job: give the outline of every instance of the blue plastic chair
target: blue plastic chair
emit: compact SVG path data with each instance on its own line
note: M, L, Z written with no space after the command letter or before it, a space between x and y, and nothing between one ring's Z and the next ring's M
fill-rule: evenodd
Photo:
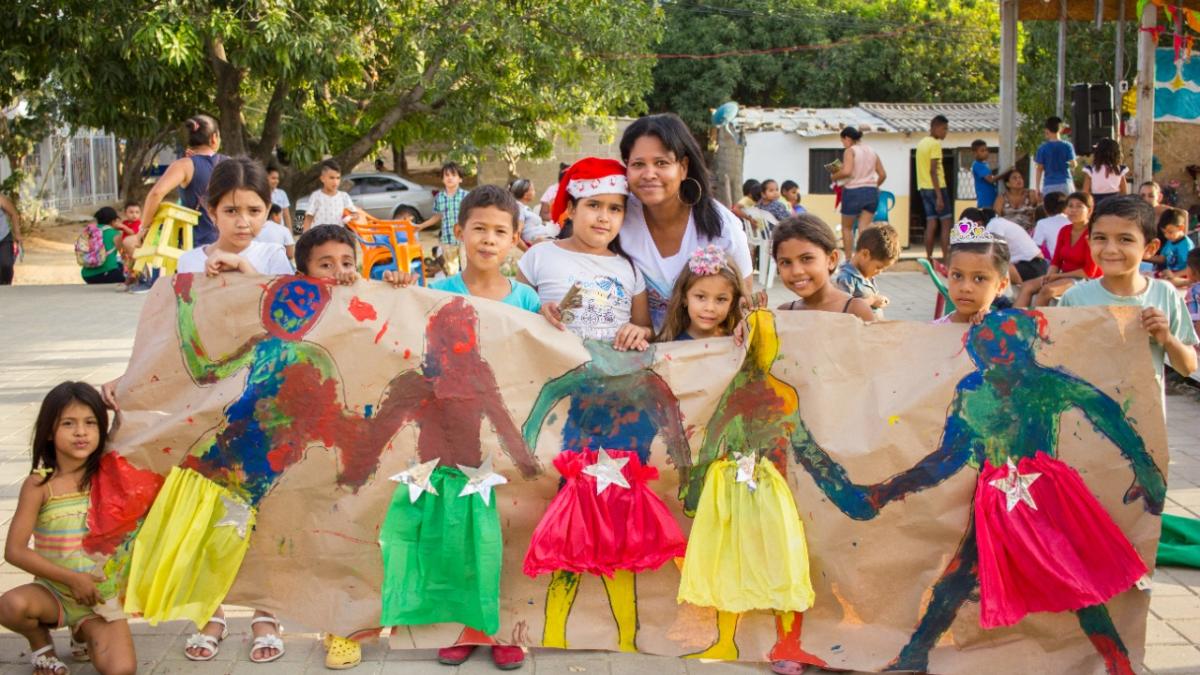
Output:
M889 222L889 212L895 205L896 199L894 194L889 191L880 191L877 207L874 217L874 222Z

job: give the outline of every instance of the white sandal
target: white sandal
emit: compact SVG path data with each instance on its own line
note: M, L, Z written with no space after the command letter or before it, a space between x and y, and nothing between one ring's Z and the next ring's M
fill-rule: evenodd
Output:
M85 641L78 641L73 633L70 637L70 651L73 660L77 662L90 662L91 660L88 643Z
M216 657L219 652L219 643L227 638L229 634L227 623L223 618L214 616L206 623L218 623L222 628L220 635L215 637L199 631L191 635L186 642L184 653L187 659L199 662L210 661ZM209 653L205 656L197 656L188 651L190 649L206 649Z
M283 656L285 649L284 644L279 634L283 629L276 618L269 616L261 616L253 619L250 623L252 629L255 624L262 623L270 623L275 627L276 633L255 637L251 643L250 652L250 662L261 664L273 662ZM277 652L270 657L255 659L254 652L266 649L273 649Z
M35 671L38 670L46 670L53 673L65 675L69 673L69 667L58 658L53 644L49 644L31 653L31 663Z

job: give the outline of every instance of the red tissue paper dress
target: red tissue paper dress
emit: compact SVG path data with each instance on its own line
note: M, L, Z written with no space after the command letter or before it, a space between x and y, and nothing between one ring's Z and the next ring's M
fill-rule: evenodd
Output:
M986 460L975 489L974 516L977 540L981 607L980 624L985 628L1013 625L1032 612L1055 612L1072 611L1103 603L1132 586L1148 570L1126 537L1073 468L1039 450L1035 457L1019 459L1016 473L1025 485L1026 496L1012 489L1009 466L996 466ZM1003 486L1018 498L1009 510L1008 498ZM1003 482L1000 488L991 484L995 480Z
M636 452L607 450L612 459L629 458L621 471L630 487L611 484L600 494L596 494L597 478L582 472L588 466L597 462L596 451L586 450L581 452L563 451L552 462L566 481L535 529L524 561L523 570L530 577L560 571L610 576L617 570L627 570L635 573L656 568L685 553L686 541L679 527L664 503L646 484L659 477L657 468L641 464Z

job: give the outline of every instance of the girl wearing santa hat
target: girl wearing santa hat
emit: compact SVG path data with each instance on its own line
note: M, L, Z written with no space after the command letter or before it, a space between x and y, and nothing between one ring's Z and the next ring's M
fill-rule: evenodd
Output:
M617 350L644 349L648 346L651 322L644 277L621 249L617 238L624 220L628 188L625 166L614 159L584 158L564 171L551 211L552 219L557 222L565 213L567 222L558 240L531 247L520 260L518 280L527 283L536 289L542 304L542 314L554 325L584 338L610 342Z

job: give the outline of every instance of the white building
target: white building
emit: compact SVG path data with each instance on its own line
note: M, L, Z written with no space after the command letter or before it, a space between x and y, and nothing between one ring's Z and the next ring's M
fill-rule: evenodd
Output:
M863 141L876 151L888 176L881 189L892 193L896 199L888 220L900 232L903 246L923 242L923 213L913 173L915 146L928 132L930 120L939 113L950 119L949 133L942 143L948 187L956 197L954 215L976 202L970 171L973 158L970 146L975 139L984 139L991 149L991 165L995 168L998 154L1000 111L998 104L982 103L937 104L885 103L863 103L855 107L820 109L798 108L741 108L730 130L721 130L716 167L719 195L726 180L734 198L740 197L740 185L745 178L791 180L799 184L804 207L835 227L840 221L826 165L842 156L840 129L853 125L863 132Z

